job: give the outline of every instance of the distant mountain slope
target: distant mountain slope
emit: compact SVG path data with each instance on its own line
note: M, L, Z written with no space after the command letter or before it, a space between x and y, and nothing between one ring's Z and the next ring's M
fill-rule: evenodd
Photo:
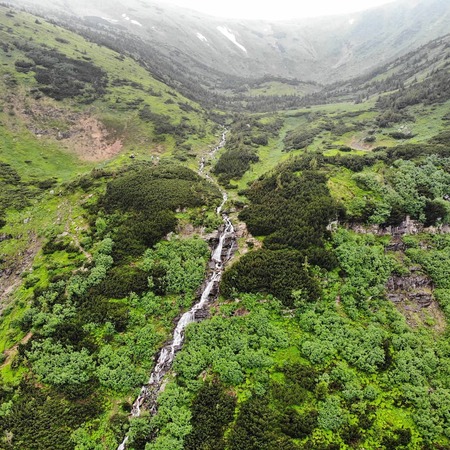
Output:
M311 104L330 103L346 101L353 101L360 102L373 96L377 96L398 91L398 95L404 96L410 91L419 88L431 90L426 86L441 78L443 86L438 89L437 85L434 90L438 90L443 102L448 99L447 86L450 86L450 33L424 45L386 64L381 65L364 75L344 81L337 82L327 86L319 92L308 95L300 101L304 104ZM433 99L439 101L437 97Z
M92 27L101 28L103 33L118 31L126 31L141 38L158 53L163 53L177 64L201 76L204 80L223 81L223 77L258 78L266 75L324 82L340 80L353 77L412 50L429 41L445 34L450 30L450 2L443 0L402 0L377 8L355 14L315 19L276 22L227 20L206 16L199 13L152 1L148 2L115 0L97 3L87 0L72 2L61 0L45 0L39 4L60 13L69 14L87 19ZM14 0L14 4L27 5L36 10L36 4L27 0Z

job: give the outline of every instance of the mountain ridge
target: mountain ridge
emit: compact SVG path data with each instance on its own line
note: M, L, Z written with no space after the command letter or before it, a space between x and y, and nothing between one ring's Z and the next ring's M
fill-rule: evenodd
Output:
M420 0L413 2L402 0L361 12L339 16L274 22L222 19L156 2L145 3L135 0L126 4L120 1L110 2L96 6L86 1L69 4L55 0L41 3L56 14L65 13L97 23L92 26L107 26L112 30L120 28L140 37L155 50L163 48L169 49L175 62L179 61L177 52L188 55L211 70L217 70L227 75L253 79L269 75L293 78L305 81L331 82L353 77L414 49L425 43L446 33L450 27L450 4L442 0ZM16 0L11 4L24 5L35 9L31 3L24 0ZM180 60L180 64L189 68L189 62ZM208 78L204 70L201 75Z

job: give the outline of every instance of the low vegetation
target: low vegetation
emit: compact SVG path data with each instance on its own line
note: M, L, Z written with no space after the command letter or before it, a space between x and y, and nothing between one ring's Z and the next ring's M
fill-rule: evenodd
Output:
M178 67L168 76L170 61L159 52L152 53L136 36L113 35L106 23L101 30L86 25L90 19L69 26L80 35L45 20L0 4L0 87L4 88L0 101L0 291L7 301L0 305L0 447L7 449L115 449L127 434L129 450L224 450L445 449L450 447L450 368L447 322L450 318L450 258L448 228L450 221L450 158L447 38L441 39L353 81L326 87L267 77L242 89L243 81L230 77L211 95L207 79L202 83ZM224 198L215 181L228 191L229 199L224 207L236 226L238 249L223 274L218 295L204 319L187 326L184 346L176 356L154 415L143 409L140 418L130 418L131 405L150 374L161 347L170 339L177 319L196 302L208 271L214 230L222 223L215 210ZM80 161L69 144L71 133L82 123L101 124L107 144L120 142L124 149L98 163ZM228 129L225 147L209 160L208 151L219 139L223 124ZM215 108L208 112L174 88ZM195 171L204 157L210 180Z

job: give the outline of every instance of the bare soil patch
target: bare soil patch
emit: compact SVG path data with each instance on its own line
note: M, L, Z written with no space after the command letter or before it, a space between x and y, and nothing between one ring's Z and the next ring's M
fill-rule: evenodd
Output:
M58 107L51 101L46 99L35 100L20 95L6 99L12 105L15 115L21 118L29 130L39 138L48 138L60 142L62 146L82 160L90 162L97 162L109 159L120 153L123 147L122 141L111 134L100 120L88 112L75 112Z

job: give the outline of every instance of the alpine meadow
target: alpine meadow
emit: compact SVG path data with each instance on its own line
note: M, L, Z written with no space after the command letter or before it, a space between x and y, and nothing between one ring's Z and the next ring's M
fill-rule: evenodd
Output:
M396 0L352 14L270 21L217 17L157 0L12 0L0 2L0 450L450 450L450 159L450 2L446 0Z

